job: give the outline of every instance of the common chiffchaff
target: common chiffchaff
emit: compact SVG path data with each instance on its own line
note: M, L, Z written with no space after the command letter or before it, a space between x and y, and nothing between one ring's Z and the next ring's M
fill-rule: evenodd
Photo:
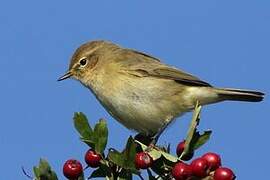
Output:
M71 59L69 69L67 73L58 79L60 81L71 77L79 81L85 86L92 91L98 100L111 115L122 124L128 128L135 130L144 135L154 135L167 124L184 113L193 109L196 102L198 101L203 105L214 103L226 100L257 102L263 100L263 93L249 90L216 88L194 76L176 68L163 64L159 59L135 50L123 48L115 44L105 41L93 41L82 45L76 51Z

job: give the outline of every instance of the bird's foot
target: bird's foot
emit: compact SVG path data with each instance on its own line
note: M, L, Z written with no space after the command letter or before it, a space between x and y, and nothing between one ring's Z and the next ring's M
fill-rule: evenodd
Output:
M156 145L158 138L158 136L146 136L141 134L137 134L135 137L135 141L136 140L147 146L148 147L144 150L147 152L149 152L153 149L159 150L157 149L159 149Z

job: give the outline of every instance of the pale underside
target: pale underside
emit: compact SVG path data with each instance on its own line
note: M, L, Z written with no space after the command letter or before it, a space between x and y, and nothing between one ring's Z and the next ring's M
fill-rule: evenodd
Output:
M102 82L98 82L99 86L94 87L91 88L99 101L112 116L127 128L135 130L138 132L148 135L153 135L163 126L166 121L171 121L185 112L190 111L198 99L203 104L208 104L209 96L213 96L213 99L216 98L216 94L211 94L209 87L192 87L179 84L173 80L154 78L156 77L140 77L124 73L120 73L114 78L103 78ZM108 89L103 89L104 86Z

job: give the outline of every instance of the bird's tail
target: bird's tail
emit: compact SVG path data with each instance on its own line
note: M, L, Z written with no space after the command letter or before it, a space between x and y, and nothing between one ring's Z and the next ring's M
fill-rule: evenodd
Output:
M248 90L237 89L225 88L216 88L215 90L219 97L220 98L223 100L241 101L255 102L259 102L263 100L264 97L264 93L256 91Z

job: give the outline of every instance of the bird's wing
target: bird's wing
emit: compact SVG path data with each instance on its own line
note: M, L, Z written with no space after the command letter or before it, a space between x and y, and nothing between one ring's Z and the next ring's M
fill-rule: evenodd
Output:
M117 58L121 58L117 60L119 61L117 62L121 62L121 67L126 71L131 74L139 76L149 76L166 79L170 79L183 84L195 86L211 86L209 83L205 82L194 76L183 71L169 66L161 63L160 60L144 53L138 52L133 50L125 49L124 49L120 56L116 57Z
M163 78L166 79L171 79L176 81L177 82L182 83L187 85L200 86L211 86L210 84L201 80L194 76L179 70L171 67L166 67L156 68L152 70L152 72L150 75L157 77Z

